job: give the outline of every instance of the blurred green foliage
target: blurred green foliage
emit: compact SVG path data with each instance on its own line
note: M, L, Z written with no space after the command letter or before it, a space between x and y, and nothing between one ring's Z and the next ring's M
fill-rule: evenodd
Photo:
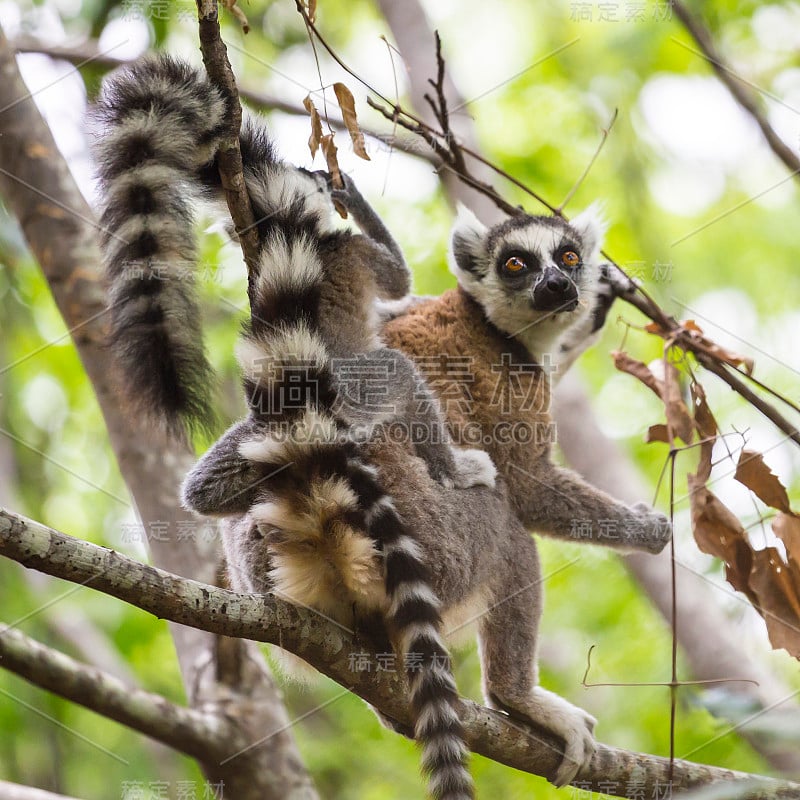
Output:
M602 198L611 224L607 249L668 308L684 318L694 315L680 306L714 308L728 333L708 324L708 332L757 357L760 378L797 399L798 256L797 193L791 180L755 198L787 176L756 137L739 159L717 162L669 148L670 130L655 130L643 111L642 96L660 78L710 77L707 65L683 46L690 40L660 3L463 1L428 5L453 72L465 95L480 97L465 110L474 118L484 150L503 169L558 204L590 159L615 107L620 119L569 210ZM93 394L36 264L25 253L15 222L4 216L0 222L0 370L0 456L3 503L67 533L145 557L141 545L120 540L119 527L133 518ZM669 698L667 688L581 687L588 649L596 645L589 682L668 681L671 633L614 556L591 548L543 542L548 597L543 626L543 683L599 717L598 736L605 742L661 755L669 752ZM136 734L0 672L0 777L92 799L123 797L126 785L168 781L167 797L177 797L180 781L194 782L202 797L202 776L190 760L150 746ZM74 654L51 612L79 616L103 632L142 686L182 703L183 693L167 625L137 610L56 581L29 579L17 565L0 561L1 617L41 640ZM323 797L350 800L423 797L414 745L383 729L361 701L347 694L300 722L294 730ZM454 284L444 264L451 214L427 167L396 153L359 170L379 189L370 193L415 266L418 292L435 294ZM607 352L622 345L645 362L661 356L660 342L640 332L641 319L628 307L616 309L601 344L584 357L581 367L603 425L629 450L654 487L666 456L662 445L643 445L642 434L662 416L655 399L628 376L615 375ZM296 103L319 81L305 33L290 0L242 4L253 29L246 39L226 16L225 31L242 86L265 87ZM104 35L108 44L128 30L135 41L147 32L151 46L192 54L195 32L191 20L159 4L20 0L10 16L18 34ZM221 404L228 419L240 413L232 349L244 301L243 279L235 247L208 233L202 243L203 290L208 346L222 377ZM711 0L702 9L717 39L750 81L799 100L797 52L777 47L764 53L762 4ZM380 15L371 3L323 0L318 23L332 44L390 97L394 92ZM695 689L681 689L676 732L677 752L708 763L767 773L763 759L694 702ZM797 497L798 456L769 425L717 383L703 378L723 431L747 429ZM476 757L472 763L481 797L561 799L575 793ZM697 211L682 212L659 181L677 167L719 184L719 192ZM286 700L293 719L340 695L340 688L321 679L307 687L286 683ZM460 655L456 677L465 694L479 699L479 667L474 647ZM741 619L736 602L719 593L744 642L765 649L764 631ZM363 90L321 57L324 83L344 79L356 94L363 124L380 123L366 107ZM277 132L299 153L307 135L303 124L272 114ZM678 548L693 554L684 501L678 504ZM539 213L531 198L497 180L509 199ZM695 136L708 135L677 107L666 108ZM91 63L80 70L91 94L96 92L100 71ZM788 660L776 656L771 665L800 687ZM679 461L678 498L685 494L683 474L695 461L690 453ZM715 127L720 144L749 129L742 118L739 130ZM514 77L484 96L498 70ZM698 558L696 568L715 577L719 566ZM575 43L529 70L528 65L575 39ZM601 6L616 6L616 20L601 20ZM770 7L773 14L794 14L789 3ZM628 20L628 7L645 9ZM694 83L684 84L688 104Z

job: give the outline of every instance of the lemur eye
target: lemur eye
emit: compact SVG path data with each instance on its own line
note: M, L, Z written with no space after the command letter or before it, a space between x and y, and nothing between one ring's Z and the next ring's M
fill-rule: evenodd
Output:
M579 255L575 252L571 250L568 250L562 253L560 258L562 265L568 267L573 268L579 265L580 261Z
M526 263L521 259L513 255L512 257L508 258L504 266L506 271L517 274L526 269L528 269Z

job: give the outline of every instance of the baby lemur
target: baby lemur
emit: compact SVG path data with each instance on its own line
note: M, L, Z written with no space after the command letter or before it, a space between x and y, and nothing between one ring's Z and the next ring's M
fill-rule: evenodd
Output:
M503 446L481 442L497 459L503 477L494 487L492 464L472 451L459 451L442 431L439 407L406 358L384 347L373 298L406 293L409 275L388 232L351 184L335 195L350 211L365 235L331 229L328 189L318 177L286 165L276 157L259 121L251 120L240 134L246 182L256 216L261 250L249 321L239 352L250 415L229 429L186 478L183 502L201 513L225 516L224 542L233 588L253 592L275 591L347 624L355 614L382 618L398 652L419 656L408 676L415 726L434 799L472 798L457 696L442 635L468 618L478 620L483 679L487 702L521 720L538 724L564 740L564 758L552 780L559 786L572 780L594 752L592 717L537 685L536 644L542 597L537 549L523 522L550 533L569 536L575 521L618 526L612 544L659 551L670 536L662 516L646 508L628 508L549 462L549 445ZM129 389L141 391L146 411L163 413L173 426L207 412L208 371L199 340L197 309L184 268L196 262L191 224L193 202L203 193L220 189L214 155L225 122L225 102L192 67L162 57L146 60L107 79L98 112L106 130L98 151L106 195L103 225L112 232L105 243L111 289L114 339ZM545 375L530 361L544 337L505 338L509 328L537 320L545 306L555 317L551 330L565 331L584 317L560 315L560 307L590 309L595 246L590 227L526 217L487 232L474 225L463 227L455 249L462 268L462 293L420 305L386 325L385 342L398 342L423 364L434 349L431 338L486 365L498 364L499 403L507 386L517 386L516 365L525 365L523 384L548 389ZM486 378L478 376L479 423L489 436L492 400ZM468 412L454 416L448 402L447 413L456 444ZM547 410L526 408L522 422L548 420ZM377 376L384 403L365 399ZM422 442L404 434L413 422L423 423ZM550 269L557 236L562 266ZM448 330L467 338L453 343Z

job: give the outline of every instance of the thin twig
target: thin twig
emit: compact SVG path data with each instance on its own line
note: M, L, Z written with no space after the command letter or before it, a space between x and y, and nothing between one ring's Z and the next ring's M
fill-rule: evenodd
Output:
M610 132L618 117L618 109L615 108L611 119L607 126L602 129L601 139L590 160L586 167L574 184L558 207L558 212L563 212L563 210L581 186L588 175L601 152L606 142Z
M444 140L444 135L423 122L418 122L409 116L401 106L395 105L390 109L368 96L366 104L378 111L387 119L422 138L429 146L441 163L439 169L448 168L465 183L490 198L501 210L510 215L519 215L525 212L520 208L512 205L503 199L501 195L490 185L473 177L469 172L457 170L454 163L453 147L458 151L459 145L453 135L444 145L440 140Z

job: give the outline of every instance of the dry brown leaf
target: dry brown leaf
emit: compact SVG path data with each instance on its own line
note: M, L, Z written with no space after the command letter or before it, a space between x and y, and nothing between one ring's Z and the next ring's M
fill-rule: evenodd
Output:
M700 445L700 454L696 476L697 480L703 483L707 482L711 472L713 447L718 431L717 423L707 403L705 392L702 386L694 380L690 386L693 404L694 422L702 441Z
M650 369L646 364L633 358L623 351L613 351L612 354L615 368L619 370L635 377L654 392L659 397L663 397L663 388L662 383Z
M684 321L681 323L684 329L701 334L701 336L704 332L696 323L694 319L690 319Z
M352 141L353 147L355 154L365 160L369 161L370 159L366 149L364 136L359 127L356 114L354 97L348 88L343 83L335 82L333 87L338 103L342 112L343 121Z
M723 560L726 565L726 579L736 589L744 593L755 606L756 598L748 583L753 561L753 555L743 527L733 513L714 495L705 486L704 481L699 480L697 476L689 474L688 479L690 494L691 516L694 536L700 550Z
M765 620L770 641L774 649L785 648L793 657L800 658L800 568L785 563L776 548L766 548L754 553L749 582L751 589L757 597L753 604Z
M312 159L315 157L323 136L322 122L318 111L312 99L310 94L303 100L303 104L310 116L311 124L311 134L308 141L308 144Z
M792 513L787 513L779 512L772 521L772 528L776 536L782 541L785 546L789 563L795 565L800 569L800 517Z
M686 405L681 395L680 376L676 367L670 363L665 363L666 377L662 384L664 388L662 396L665 406L667 420L673 431L685 444L690 444L693 438L694 425Z
M320 146L325 157L329 174L330 172L332 188L339 189L343 188L344 184L341 176L341 172L338 164L337 149L334 143L334 138L333 134L328 134L321 137L320 142ZM333 204L336 211L342 219L347 219L347 210L342 204L334 200Z
M718 427L715 419L707 403L707 398L703 386L695 381L690 384L690 391L693 403L694 418L698 431L702 439L711 438L715 438L718 432Z
M644 330L647 332L657 334L662 334L664 330L662 326L658 322L653 321L644 326Z
M662 423L658 423L650 426L645 437L645 443L660 442L669 444L669 439L667 426Z
M741 451L734 478L752 491L766 504L783 512L790 512L789 499L786 490L777 477L764 462L762 454L747 450Z
M681 397L678 371L672 364L666 365L670 372L668 381L664 381L657 377L647 365L633 358L623 351L613 351L612 355L615 367L620 371L630 374L639 380L659 397L664 402L667 419L675 435L680 437L685 443L690 443L693 435L694 426L685 403Z
M735 589L745 594L753 606L764 619L772 647L785 649L794 657L800 659L800 536L800 518L792 513L779 513L773 522L773 530L786 546L787 560L773 546L754 552L740 522L724 504L708 490L699 470L697 475L688 475L693 533L698 546L702 551L722 559L726 566L726 579ZM754 485L771 497L780 497L783 489L758 453L745 451L739 461L748 481L741 481L760 496ZM693 386L696 420L699 397L705 402L701 386ZM707 418L697 426L705 436L710 429ZM735 476L740 479L740 466Z

